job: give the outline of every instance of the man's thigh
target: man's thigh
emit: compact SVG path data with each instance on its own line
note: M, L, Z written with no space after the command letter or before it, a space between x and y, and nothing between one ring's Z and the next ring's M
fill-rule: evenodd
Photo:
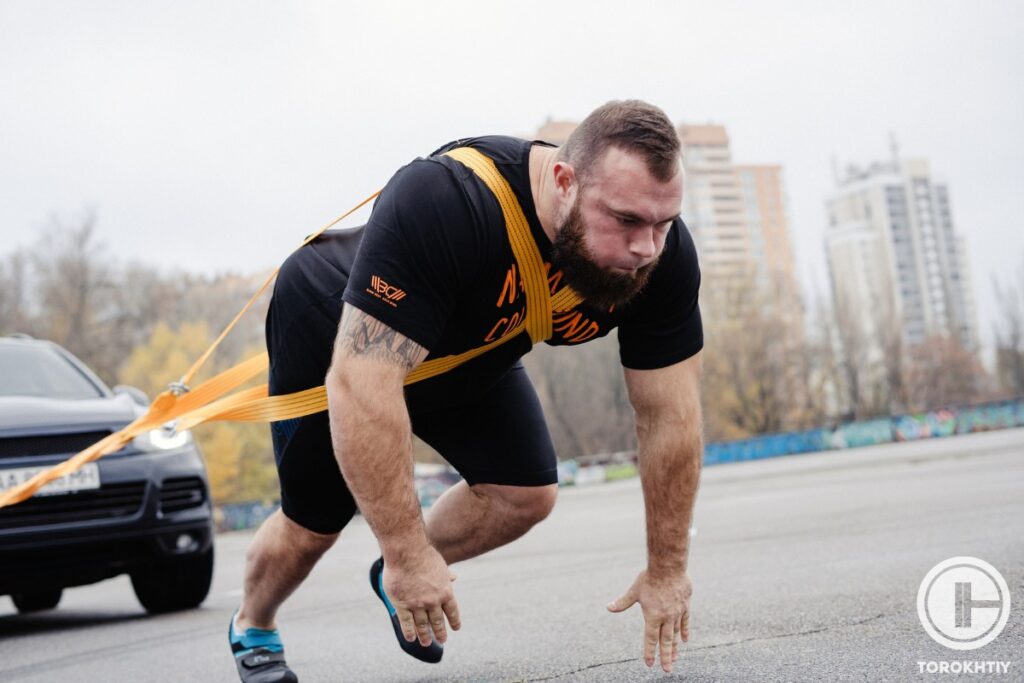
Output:
M486 393L469 401L440 410L411 414L413 432L427 443L456 468L469 484L498 484L512 486L541 486L557 483L557 458L538 397L521 363L517 363Z
M345 277L320 266L317 255L307 247L300 250L285 263L276 285L267 318L266 335L270 363L269 394L275 395L287 394L322 385L328 368L341 311L340 296L345 284ZM350 521L357 507L345 483L334 455L327 411L313 415L271 423L272 440L280 483L282 511L287 518L305 528L321 534L336 534Z

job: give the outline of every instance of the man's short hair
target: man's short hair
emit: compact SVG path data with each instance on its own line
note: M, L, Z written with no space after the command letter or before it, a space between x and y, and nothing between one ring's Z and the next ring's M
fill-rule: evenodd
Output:
M591 113L571 134L559 153L559 159L572 165L581 183L585 181L592 171L595 163L602 158L607 149L614 146L629 152L637 153L644 159L651 174L661 182L666 182L676 175L680 158L681 145L677 132L664 112L659 108L639 100L609 101Z

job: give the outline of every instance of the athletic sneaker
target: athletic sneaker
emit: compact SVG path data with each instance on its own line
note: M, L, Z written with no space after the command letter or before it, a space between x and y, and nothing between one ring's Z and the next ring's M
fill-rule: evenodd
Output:
M289 668L285 662L283 645L278 630L268 630L249 628L243 633L237 632L235 624L236 612L229 623L229 642L231 646L240 678L243 683L298 683L298 678Z
M420 644L418 640L408 641L404 637L402 629L394 607L388 598L383 587L383 559L379 558L371 566L369 573L370 584L378 598L382 601L388 611L395 634L401 649L411 656L421 661L429 663L439 663L443 655L443 647L435 641L425 647Z

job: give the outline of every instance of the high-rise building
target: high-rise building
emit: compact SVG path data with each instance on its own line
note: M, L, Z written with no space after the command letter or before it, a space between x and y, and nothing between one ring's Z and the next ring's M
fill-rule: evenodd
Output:
M751 272L755 256L753 242L746 223L746 212L738 175L732 162L729 138L724 127L715 125L683 125L678 127L683 148L683 162L686 174L683 210L684 219L694 236L700 256L702 270L707 278L720 282L745 276Z
M888 331L881 327L895 325L907 345L913 346L936 334L955 337L966 349L978 349L978 329L964 242L954 229L947 185L932 178L926 160L899 160L894 146L892 159L863 169L851 166L827 201L828 219L826 246L836 310L857 323L869 339L878 339Z
M780 165L738 165L733 162L729 137L723 125L679 125L686 179L683 215L694 236L701 257L702 269L711 281L723 285L733 282L746 287L752 278L759 288L795 300L797 290L793 252L789 232Z

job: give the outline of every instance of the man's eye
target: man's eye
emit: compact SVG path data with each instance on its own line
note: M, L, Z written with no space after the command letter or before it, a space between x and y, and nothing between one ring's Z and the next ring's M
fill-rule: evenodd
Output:
M619 216L619 220L621 224L631 226L637 224L637 220L633 218Z

